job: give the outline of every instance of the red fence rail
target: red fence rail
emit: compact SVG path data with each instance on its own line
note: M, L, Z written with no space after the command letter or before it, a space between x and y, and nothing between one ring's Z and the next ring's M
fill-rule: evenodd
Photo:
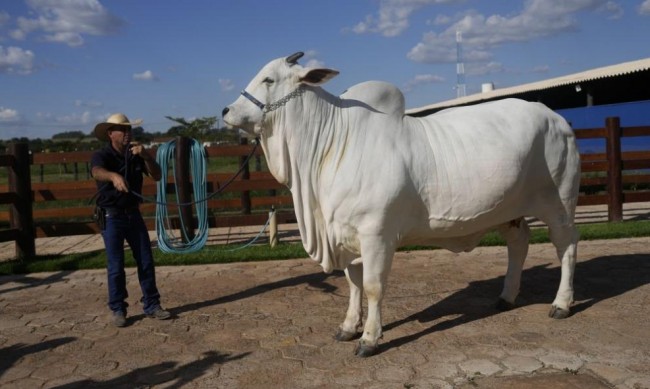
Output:
M6 166L8 171L8 185L0 185L0 205L8 204L7 210L0 209L0 223L9 224L9 228L0 229L0 242L15 241L17 258L34 256L34 238L99 233L98 229L91 219L93 204L78 205L79 200L89 200L96 193L96 183L90 178L89 163L92 152L48 153L37 153L30 155L26 144L14 144L7 155L0 155L0 166ZM575 129L576 139L605 139L607 152L581 154L582 180L578 205L608 204L608 221L622 221L622 203L650 201L650 175L643 171L650 171L650 151L621 152L621 138L628 137L650 136L650 126L638 127L620 127L619 118L607 118L604 128ZM283 186L276 181L269 172L261 168L262 150L258 148L249 164L256 166L251 170L247 163L242 174L223 191L224 196L208 200L208 208L215 211L209 218L209 227L224 227L265 224L270 207L278 208L278 223L295 222L291 197ZM241 164L253 150L253 146L244 143L238 146L220 146L206 148L209 158L238 158ZM44 165L61 164L72 171L74 181L48 183L44 181ZM232 178L232 173L208 172L208 193L214 192ZM155 203L146 203L141 206L149 230L155 230ZM153 199L156 194L156 183L145 181L142 195ZM52 207L34 207L34 203L55 204L75 201L77 205ZM35 183L31 182L30 165L39 166ZM174 177L170 177L168 191L173 192ZM644 186L645 190L633 190Z

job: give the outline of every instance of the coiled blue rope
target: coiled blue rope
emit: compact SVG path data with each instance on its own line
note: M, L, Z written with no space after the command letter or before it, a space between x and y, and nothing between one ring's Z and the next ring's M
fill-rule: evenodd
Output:
M207 205L207 158L203 147L196 139L191 139L190 152L190 167L193 187L194 201L190 204L182 204L176 203L179 213L182 206L194 205L198 222L198 227L192 240L187 236L183 218L181 218L181 235L173 235L169 217L166 196L167 177L170 161L174 174L176 178L175 152L176 142L170 141L163 144L157 149L157 161L162 171L162 179L157 182L156 211L156 230L159 247L165 253L189 253L197 251L205 246L209 233L209 229ZM175 185L176 191L176 199L178 199L178 185Z

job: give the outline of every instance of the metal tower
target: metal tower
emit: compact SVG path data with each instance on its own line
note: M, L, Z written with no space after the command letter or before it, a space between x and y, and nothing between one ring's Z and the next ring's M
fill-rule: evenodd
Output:
M462 97L466 96L465 72L464 67L462 48L462 34L460 30L457 30L456 32L457 66L457 83L456 87L457 93L457 97Z

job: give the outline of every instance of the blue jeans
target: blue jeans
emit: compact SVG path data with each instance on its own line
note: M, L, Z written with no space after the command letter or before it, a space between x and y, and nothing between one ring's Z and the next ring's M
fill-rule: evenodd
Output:
M106 226L102 233L107 255L108 297L108 307L114 312L121 311L126 314L128 292L126 286L125 266L124 261L125 257L124 242L126 241L131 249L137 266L137 272L142 294L143 309L145 314L151 313L160 306L160 296L156 285L154 264L150 238L142 217L138 210L137 210L106 216Z

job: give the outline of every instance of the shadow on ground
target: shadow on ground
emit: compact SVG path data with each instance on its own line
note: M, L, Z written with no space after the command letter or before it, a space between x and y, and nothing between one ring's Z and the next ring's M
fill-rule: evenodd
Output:
M74 342L77 338L73 337L62 337L64 338L54 339L30 345L19 343L4 348L0 348L0 377L19 360L28 355L33 354L52 349L67 343Z
M170 312L175 315L208 307L231 302L256 296L267 292L273 290L305 284L315 289L320 290L325 293L334 293L339 288L327 282L328 278L343 277L344 273L341 271L336 271L330 274L319 272L302 275L260 285L228 295L213 299L189 304L170 309Z
M64 281L65 277L71 274L71 271L59 271L48 276L44 278L36 278L25 275L16 276L0 277L0 286L4 283L12 282L22 284L21 286L17 286L12 288L0 290L0 294L12 292L43 285L47 285L56 283Z
M60 389L110 388L123 387L149 387L154 385L169 384L164 387L169 388L180 388L190 383L215 366L246 357L249 353L244 353L233 356L212 351L204 354L200 360L195 361L182 365L178 366L177 362L168 361L159 363L155 365L143 368L139 368L121 376L105 381L97 381L90 379L83 380L54 387Z
M576 267L574 287L575 291L574 298L577 302L572 307L572 315L577 314L600 302L627 292L650 283L650 254L636 254L630 255L598 257L587 261L577 263ZM417 321L421 323L431 322L450 316L455 318L439 322L420 332L395 339L380 345L380 352L409 343L429 334L488 317L500 313L495 307L483 304L471 304L471 300L483 300L484 296L494 296L495 302L502 289L504 277L500 276L492 279L470 282L469 286L426 308L403 319L384 325L383 330L387 332L406 323ZM548 304L549 309L559 286L560 274L560 267L550 267L551 263L526 269L522 272L521 292L517 300L517 308L535 304Z

